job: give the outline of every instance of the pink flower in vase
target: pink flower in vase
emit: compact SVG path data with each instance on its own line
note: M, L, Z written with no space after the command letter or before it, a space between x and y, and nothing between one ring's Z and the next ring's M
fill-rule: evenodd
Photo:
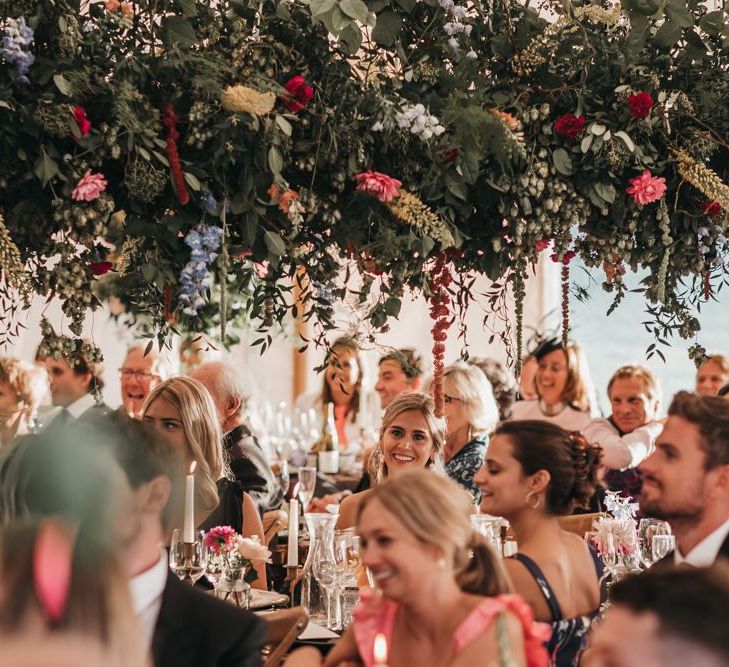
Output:
M79 181L71 194L71 198L76 201L94 201L104 192L108 184L104 176L98 173L92 173L89 169Z
M355 175L355 179L358 181L357 189L366 193L376 198L383 203L387 203L391 201L399 195L399 189L402 184L400 181L385 174L370 170L368 170Z
M640 176L630 179L631 186L626 188L626 192L631 195L634 203L644 205L654 202L662 198L666 191L666 183L665 178L653 176L647 168Z
M208 531L204 540L204 544L213 551L214 554L219 555L223 552L227 552L234 548L238 537L236 532L231 526L216 526Z

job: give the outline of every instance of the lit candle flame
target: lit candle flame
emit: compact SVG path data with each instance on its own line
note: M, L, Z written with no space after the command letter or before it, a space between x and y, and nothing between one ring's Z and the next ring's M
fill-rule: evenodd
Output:
M193 461L190 466L189 473L190 475L194 474L197 465L197 461Z
M293 499L297 498L300 485L300 484L301 483L297 482L293 489L291 497Z
M374 664L383 666L387 664L387 641L385 635L381 633L378 633L375 638L374 643Z

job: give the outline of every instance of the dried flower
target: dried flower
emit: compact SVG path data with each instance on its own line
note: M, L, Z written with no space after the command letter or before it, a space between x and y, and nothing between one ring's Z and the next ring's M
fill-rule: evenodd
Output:
M704 164L697 161L684 151L673 151L678 161L678 171L681 176L709 199L714 201L725 211L729 211L729 188L714 171Z
M234 85L226 88L223 92L221 100L223 108L230 112L239 113L248 113L259 116L265 115L271 112L275 105L276 97L273 92L262 93L256 90L243 85Z
M258 562L271 563L271 553L266 547L260 543L258 536L254 536L249 538L239 538L237 546L238 553L244 558L252 562Z
M401 185L401 181L379 172L368 170L367 171L356 174L354 178L358 181L357 189L366 193L376 198L383 203L388 203L398 196Z
M287 92L282 99L290 113L297 113L303 110L308 104L313 97L313 88L307 84L303 76L297 75L290 79L284 84L284 88Z
M76 201L94 201L104 192L108 184L104 176L99 173L92 173L89 169L79 181L71 194L71 198Z
M121 12L124 18L129 19L133 18L133 8L131 3L125 1L121 3Z
M631 114L636 118L645 119L650 113L653 104L653 100L650 94L646 92L640 92L630 96L628 99L628 103L630 108Z
M522 129L521 122L511 114L494 108L495 109L489 109L489 113L502 121L511 132L517 132Z
M653 176L647 168L640 176L630 179L631 185L625 190L632 198L635 203L644 205L649 204L662 198L666 191L666 183L665 178Z
M455 246L455 240L452 233L446 224L425 204L415 195L403 190L398 197L389 203L390 212L401 222L409 225L432 238L446 248Z
M566 114L556 119L554 126L555 133L568 139L569 141L574 142L579 135L583 132L585 124L584 116L576 116L572 114Z
M13 241L1 215L0 216L0 278L9 286L18 290L25 299L31 294L32 290L31 284L22 261L19 249Z

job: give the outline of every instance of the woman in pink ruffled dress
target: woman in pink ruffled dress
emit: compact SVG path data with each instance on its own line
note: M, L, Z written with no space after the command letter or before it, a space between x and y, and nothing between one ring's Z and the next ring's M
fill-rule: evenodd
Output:
M471 530L468 501L452 481L422 469L404 472L372 489L359 508L357 528L361 538L364 563L370 570L381 592L363 594L352 625L324 661L324 667L385 664L391 667L544 667L548 659L543 643L550 633L548 626L534 623L528 605L518 596L509 593L509 584L499 560L482 538ZM286 665L290 667L320 664L315 652L292 655ZM376 662L374 652L375 638L379 633L386 638L387 653L385 662Z

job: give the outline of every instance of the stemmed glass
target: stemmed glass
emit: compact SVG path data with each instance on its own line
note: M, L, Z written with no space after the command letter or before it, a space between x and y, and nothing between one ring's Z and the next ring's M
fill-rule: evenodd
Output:
M303 511L306 512L311 501L314 495L316 484L316 478L317 469L314 467L301 467L298 474L299 488L299 495L302 505Z
M652 539L652 552L653 562L658 561L665 557L675 549L675 535L655 534Z
M362 559L360 553L360 539L353 529L348 529L341 531L335 531L333 541L333 550L337 573L337 592L340 598L341 612L341 624L343 631L351 624L353 611L358 601L358 580L362 567Z
M290 475L287 461L284 457L280 459L273 459L270 464L273 473L278 483L284 498L287 496L290 483Z
M170 569L182 580L193 584L205 573L208 557L208 553L204 545L204 531L195 531L193 543L184 543L182 529L175 529L171 540L169 558Z
M327 553L322 552L321 557L313 562L313 573L321 588L324 589L326 596L327 620L327 628L331 630L338 630L341 626L341 608L339 604L340 599L337 592L338 582L337 564Z
M650 567L657 559L654 554L653 541L655 536L666 536L671 535L671 530L670 525L666 522L658 519L648 518L644 518L640 520L638 531L640 548L641 560L643 564L646 568Z

